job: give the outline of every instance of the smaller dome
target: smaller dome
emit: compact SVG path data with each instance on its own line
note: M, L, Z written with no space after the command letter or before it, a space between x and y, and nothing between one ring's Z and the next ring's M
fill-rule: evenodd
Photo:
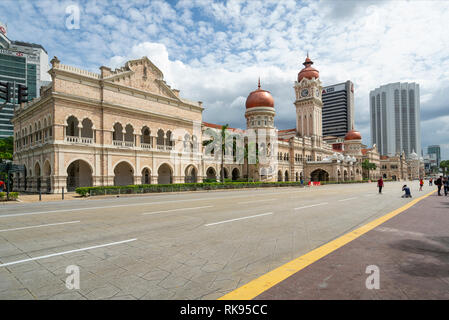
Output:
M354 130L350 130L346 135L344 139L345 141L350 140L361 140L362 138L361 133L357 131L353 129Z
M414 149L410 155L410 158L413 160L418 160L419 158L419 157L414 151Z
M318 79L319 77L319 71L312 67L310 66L314 63L313 62L307 55L307 58L306 58L304 63L302 64L305 66L298 74L298 82L300 82L304 77L308 79L312 79L313 78Z
M273 107L274 109L274 100L270 92L265 90L260 89L260 81L259 79L258 88L258 89L250 93L246 101L246 109L252 108L255 107Z

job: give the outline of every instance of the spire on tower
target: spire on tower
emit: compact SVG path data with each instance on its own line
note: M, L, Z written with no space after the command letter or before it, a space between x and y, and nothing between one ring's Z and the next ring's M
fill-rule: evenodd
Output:
M261 87L260 82L260 78L259 76L258 83L258 89L260 90Z

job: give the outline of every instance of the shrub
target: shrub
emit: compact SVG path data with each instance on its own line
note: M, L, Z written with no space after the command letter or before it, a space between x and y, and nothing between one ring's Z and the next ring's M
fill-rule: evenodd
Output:
M258 182L236 181L231 181L223 183L212 181L214 182L210 182L206 178L204 183L199 183L162 184L137 185L121 186L110 186L88 187L80 187L75 190L79 195L84 196L109 195L128 194L156 193L165 192L179 192L186 191L207 190L230 189L249 188L272 187L278 187L301 186L307 185L309 181L303 181L302 185L300 181L276 182ZM330 184L365 183L368 181L330 181L324 182L324 181L320 183L323 185Z
M17 200L19 196L18 192L10 192L9 195L9 200ZM7 199L7 193L5 192L0 192L0 201L6 201Z
M13 200L17 200L19 196L19 193L17 192L10 192L9 194L9 198Z

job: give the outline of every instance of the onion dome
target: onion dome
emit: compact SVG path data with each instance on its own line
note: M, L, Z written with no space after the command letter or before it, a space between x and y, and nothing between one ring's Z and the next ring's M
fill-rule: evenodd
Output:
M250 93L246 101L246 109L257 107L270 107L274 108L274 100L270 92L265 90L262 90L260 84L260 78L258 84L258 89Z
M353 129L346 134L346 135L344 139L345 141L352 140L361 140L362 138L361 133Z
M313 78L318 79L319 77L319 71L312 67L311 66L313 63L313 61L309 58L308 53L304 63L302 64L305 66L298 74L298 82L300 82L304 77L308 79L312 79Z

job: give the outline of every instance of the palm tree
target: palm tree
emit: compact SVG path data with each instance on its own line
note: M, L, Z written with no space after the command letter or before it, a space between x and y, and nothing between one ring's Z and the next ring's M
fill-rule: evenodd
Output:
M220 133L210 128L205 129L205 133L210 135L211 139L202 142L204 147L210 145L213 150L221 149L221 162L220 179L223 184L224 182L224 160L226 147L227 148L233 147L229 141L230 139L226 139L227 134L227 130L230 125L227 124L223 126L222 125Z
M446 176L446 170L449 170L449 160L444 160L440 162L440 168L441 168L443 172L443 176Z
M370 177L370 173L369 175L370 170L375 170L376 168L376 164L372 163L370 163L368 159L365 159L362 163L362 169L369 171L368 172L368 180Z

